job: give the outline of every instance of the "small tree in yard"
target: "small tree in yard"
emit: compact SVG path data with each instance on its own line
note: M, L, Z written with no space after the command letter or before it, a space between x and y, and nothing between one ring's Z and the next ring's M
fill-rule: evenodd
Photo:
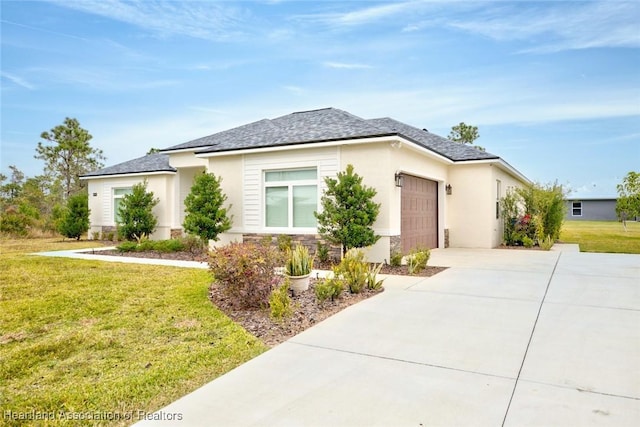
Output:
M341 244L343 255L351 248L359 248L373 245L379 238L372 228L380 209L380 204L376 204L373 199L377 191L362 184L363 178L356 174L352 165L348 165L345 172L339 172L336 179L325 177L327 189L321 199L323 211L314 213L318 221L318 231L325 239L335 244Z
M121 220L118 224L119 233L128 240L137 240L139 243L142 238L151 234L155 231L157 224L157 219L153 213L153 207L159 203L159 199L154 199L153 192L147 192L147 180L143 181L145 182L134 185L131 193L124 196L118 211Z
M212 240L217 241L219 234L231 229L232 220L227 215L227 209L223 205L227 198L220 186L221 178L217 178L214 174L210 174L205 172L197 176L189 194L185 199L185 210L187 214L184 221L183 225L186 232L197 235L204 241Z
M640 173L631 171L623 179L622 183L617 185L618 197L616 204L616 212L621 221L626 232L626 220L633 217L640 215Z
M68 238L75 238L77 241L89 228L89 218L88 197L86 194L79 194L68 199L66 208L58 225L58 232Z

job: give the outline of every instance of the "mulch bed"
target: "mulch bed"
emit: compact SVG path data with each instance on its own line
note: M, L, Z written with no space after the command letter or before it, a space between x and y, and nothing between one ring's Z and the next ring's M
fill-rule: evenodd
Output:
M326 301L320 305L317 301L315 294L315 279L311 279L309 289L292 298L294 312L290 318L282 322L272 320L268 309L236 309L216 286L211 286L209 296L212 303L229 317L267 345L274 346L281 343L349 306L378 294L384 290L374 291L365 289L361 294L352 294L347 290L342 293L341 297L334 301ZM121 252L117 250L95 251L94 254L131 257L181 260L207 262L207 253L180 252L166 253L154 251L136 252ZM389 265L383 265L380 274L403 275L408 275L407 266L394 267ZM443 271L447 267L428 267L415 276L428 277ZM316 263L314 268L321 270L331 270L333 263Z

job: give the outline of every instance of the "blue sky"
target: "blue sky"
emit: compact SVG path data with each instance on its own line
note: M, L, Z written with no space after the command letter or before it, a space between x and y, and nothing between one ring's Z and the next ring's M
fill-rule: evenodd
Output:
M479 126L480 138L476 142L504 159L534 181L564 183L580 197L616 195L615 186L628 171L640 169L640 2L615 1L469 1L410 1L388 2L356 1L286 1L190 2L97 0L1 1L1 171L8 175L8 165L15 164L29 176L42 173L43 163L33 158L40 133L62 123L65 117L75 117L93 136L92 145L105 151L107 166L144 155L151 147L162 148L264 118L273 118L290 112L333 106L365 118L390 117L444 136L460 121Z

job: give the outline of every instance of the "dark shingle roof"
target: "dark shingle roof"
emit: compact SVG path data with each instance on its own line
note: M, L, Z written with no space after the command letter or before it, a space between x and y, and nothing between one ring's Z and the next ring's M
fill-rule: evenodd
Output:
M500 158L499 157L466 144L458 143L431 133L423 129L419 129L390 118L374 119L367 121L387 131L396 133L416 143L421 146L444 156L451 160L456 161L494 159Z
M264 148L317 142L345 140L381 136L391 136L398 135L453 161L496 159L500 157L468 145L457 143L442 137L389 118L383 118L366 120L341 110L333 108L296 112L273 119L264 119L167 148L160 153L150 155L112 166L84 175L86 177L164 171L176 172L176 168L170 167L168 154L161 153L186 149L201 153L224 152L252 148Z
M400 135L423 147L454 161L489 159L495 159L499 157L467 145L453 142L442 137L389 118L366 120L341 110L333 108L327 108L316 110L298 112L279 117L271 120L265 119L168 148L162 151L169 151L183 149L196 149L198 153L223 152L251 148L263 148L325 141L342 140L380 136Z
M381 131L363 119L341 110L333 108L326 108L317 110L297 112L271 120L265 119L208 136L170 147L161 151L170 151L184 149L203 148L197 152L218 152L252 148L270 147L295 144L299 143L337 140L379 135Z
M169 158L168 154L156 153L118 164L85 174L84 177L92 177L124 174L137 173L162 172L174 172L178 171L169 164Z

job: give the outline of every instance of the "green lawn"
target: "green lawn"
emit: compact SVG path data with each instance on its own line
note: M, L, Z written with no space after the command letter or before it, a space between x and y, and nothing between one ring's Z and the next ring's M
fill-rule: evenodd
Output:
M615 221L565 221L562 230L560 237L561 241L567 243L579 243L581 251L586 252L632 253L635 254L640 254L640 222L627 222L627 231L624 230L622 223Z
M13 416L55 413L55 422L35 422L39 425L59 424L62 413L78 417L122 417L121 421L98 421L98 425L128 425L138 420L139 411L154 411L261 353L266 347L214 307L207 298L210 277L208 271L165 267L41 257L26 254L33 251L90 247L92 242L63 242L39 239L35 240L0 240L0 409L0 425L24 425L23 421L12 420L7 411ZM87 419L65 423L69 425L95 424Z

